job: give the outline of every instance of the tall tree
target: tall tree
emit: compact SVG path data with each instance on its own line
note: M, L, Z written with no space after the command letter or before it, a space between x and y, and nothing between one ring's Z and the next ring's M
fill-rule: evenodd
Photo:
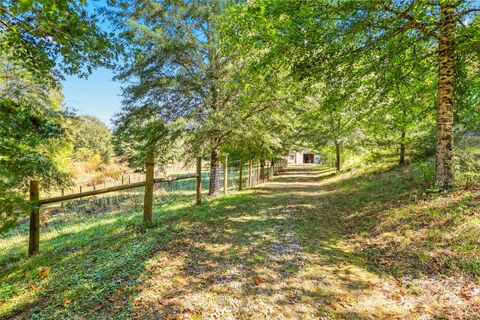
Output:
M378 85L373 89L379 91L379 99L377 99L377 106L369 120L366 128L369 137L374 139L377 147L389 152L396 150L399 164L404 166L407 162L407 153L412 155L416 153L423 154L430 153L432 149L432 135L435 119L435 100L437 84L436 77L436 71L430 67L435 64L435 56L430 54L429 45L416 43L404 50L402 40L391 44L383 50L389 53L389 60L384 68L379 68L384 72L375 74L375 78L378 79ZM388 69L388 65L396 67Z
M99 29L96 16L87 12L86 1L80 0L29 0L25 1L5 0L0 3L0 131L2 137L0 144L0 228L14 223L18 212L15 208L24 200L15 196L15 191L25 186L28 179L39 179L45 189L53 184L63 183L65 179L57 159L59 147L63 148L63 115L60 111L59 81L63 74L72 74L87 75L97 65L108 65L113 54L111 42L108 34Z
M114 122L115 128L113 135L113 141L116 153L121 157L126 159L132 168L143 168L146 155L147 152L154 151L156 162L162 164L174 161L180 161L180 159L185 153L181 142L176 139L180 136L185 124L180 120L167 124L163 118L158 115L158 109L153 106L145 106L141 107L124 107L123 112L117 115Z
M356 66L349 65L337 66L328 72L322 82L312 86L310 93L305 100L305 112L303 116L304 121L302 130L303 134L303 140L310 141L312 145L318 148L325 144L331 145L335 151L335 167L337 171L341 171L341 167L342 161L341 157L343 148L351 139L354 134L358 134L363 120L372 113L372 110L375 105L374 101L379 101L373 86L371 76L356 71L361 63ZM358 138L356 143L360 142Z
M163 119L161 126L169 127L171 123L184 118L186 137L190 152L199 154L205 151L210 155L210 179L209 194L214 195L220 191L219 176L221 147L235 132L242 122L276 103L271 103L272 97L266 98L269 92L253 95L256 100L245 93L258 93L258 89L252 85L255 80L264 85L277 81L273 78L266 81L265 77L246 71L246 60L251 58L243 52L232 50L229 42L232 38L226 37L224 31L224 14L230 5L230 1L212 0L191 1L181 0L158 1L143 0L136 2L133 7L129 1L116 1L118 11L112 13L122 26L130 46L130 58L126 57L126 65L121 69L118 78L129 83L124 91L124 110L120 116L127 118L128 113L135 113L138 121L142 115L136 111L147 107L150 111L142 121L149 121L153 112L157 118Z
M457 83L462 79L456 78L459 45L473 49L478 48L479 38L478 24L464 23L466 19L477 21L475 15L480 12L480 8L475 6L473 1L445 0L354 1L312 1L260 0L248 3L245 16L251 31L247 34L254 39L254 43L262 43L269 51L268 57L274 56L283 57L293 65L293 69L309 76L318 76L326 65L341 63L348 61L355 62L358 57L370 55L370 63L368 67L380 74L396 65L390 64L391 52L385 49L394 44L401 44L398 49L404 51L416 44L422 44L429 48L427 55L436 56L436 64L431 67L437 70L437 133L436 156L436 181L442 188L449 189L453 182L453 159L454 115ZM409 59L420 59L412 55Z
M155 110L156 115L164 120L165 125L181 117L189 119L189 125L193 130L205 122L205 119L225 108L233 93L227 85L228 69L231 60L223 56L220 47L218 20L223 5L223 1L213 0L198 1L170 0L161 1L141 0L132 5L130 1L116 1L118 11L113 14L119 17L118 21L123 27L131 49L131 59L126 59L126 65L122 68L118 78L130 82L124 91L125 112L134 112L135 108L148 107ZM219 186L218 178L221 134L213 127L205 143L210 150L211 177L209 194L218 193Z
M65 177L56 159L54 149L60 149L62 145L61 139L64 135L62 124L63 114L59 112L61 97L55 90L44 84L35 82L36 77L26 70L11 63L11 56L0 56L0 196L0 230L13 225L26 204L22 196L18 195L18 190L27 187L29 179L36 179L40 181L45 189L54 184L60 184Z

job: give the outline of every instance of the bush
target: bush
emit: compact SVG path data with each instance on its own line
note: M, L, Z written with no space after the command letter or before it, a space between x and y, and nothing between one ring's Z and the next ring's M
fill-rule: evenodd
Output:
M97 154L93 156L86 162L85 161L84 167L87 172L91 172L98 171L102 162L102 157L99 155Z

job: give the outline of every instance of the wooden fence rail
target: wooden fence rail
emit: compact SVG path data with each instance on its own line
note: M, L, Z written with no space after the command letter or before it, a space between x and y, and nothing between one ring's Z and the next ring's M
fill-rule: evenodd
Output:
M154 178L154 157L153 153L148 153L146 159L146 168L145 181L130 183L130 177L128 184L123 184L123 176L122 179L122 185L97 189L90 191L82 192L81 185L79 193L64 195L63 189L61 196L54 197L50 198L40 199L40 189L39 182L34 180L30 182L30 200L31 206L30 217L29 240L29 256L39 254L40 234L40 209L42 205L60 202L114 192L141 187L145 187L143 215L145 224L150 225L153 219L152 215L153 201L153 187L155 183L173 182L184 180L196 179L196 205L200 205L202 196L202 171L201 158L197 157L196 172L197 173L183 176L168 178ZM270 165L264 166L268 173L268 175L262 174L263 178L268 177L267 181L288 164L284 161L276 162L272 161ZM224 169L224 193L228 194L228 158L225 156ZM253 162L249 160L248 181L249 188L255 184L252 177ZM239 162L239 174L238 189L242 191L243 168L241 160ZM260 162L257 162L255 185L260 183Z
M41 205L59 202L81 198L119 191L140 187L144 187L146 185L146 181L139 182L110 187L89 191L61 196L49 198L41 199L36 202ZM198 177L197 173L192 175L170 178L155 178L153 183L171 182L185 180L193 179ZM34 182L32 180L31 184Z

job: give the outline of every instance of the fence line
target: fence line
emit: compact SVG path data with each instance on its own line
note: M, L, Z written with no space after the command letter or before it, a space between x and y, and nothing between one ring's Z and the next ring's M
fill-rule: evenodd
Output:
M30 204L31 202L29 237L29 247L28 252L30 256L39 253L40 235L40 209L42 205L83 198L135 188L144 187L143 212L144 223L150 225L153 219L152 215L152 211L154 199L154 185L165 183L171 184L175 182L195 179L195 193L196 197L195 204L200 205L202 201L202 184L204 180L202 177L202 165L201 156L196 159L196 173L187 175L169 178L155 178L154 161L153 153L148 153L145 162L146 167L145 180L137 182L131 183L129 178L129 183L125 185L122 175L122 184L116 186L108 187L104 184L105 188L97 189L94 186L92 191L82 191L82 185L79 189L81 192L65 195L63 188L60 196L41 199L39 182L34 180L30 181ZM226 155L223 165L223 193L228 194L229 190L240 191L246 186L251 187L255 186L266 180L270 180L282 168L286 167L287 163L283 160L276 162L272 160L270 163L256 163L256 170L254 170L254 162L250 160L248 163L247 173L248 177L244 179L244 167L241 160L238 161L238 166L228 166L228 158ZM209 177L204 182L208 182Z

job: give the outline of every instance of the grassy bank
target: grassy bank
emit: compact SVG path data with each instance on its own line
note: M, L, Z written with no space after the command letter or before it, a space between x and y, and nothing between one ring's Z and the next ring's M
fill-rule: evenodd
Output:
M444 194L426 192L424 182L419 176L418 167L413 165L404 169L392 166L372 167L360 171L335 174L331 169L317 166L292 167L269 183L241 193L207 200L201 207L194 207L189 200L155 209L155 227L144 229L141 224L141 213L136 211L53 217L42 227L41 256L26 258L26 225L0 237L0 316L17 318L60 319L108 319L112 318L145 319L262 319L275 317L313 319L321 317L336 319L409 319L426 318L475 319L480 313L479 266L480 192L473 189Z

